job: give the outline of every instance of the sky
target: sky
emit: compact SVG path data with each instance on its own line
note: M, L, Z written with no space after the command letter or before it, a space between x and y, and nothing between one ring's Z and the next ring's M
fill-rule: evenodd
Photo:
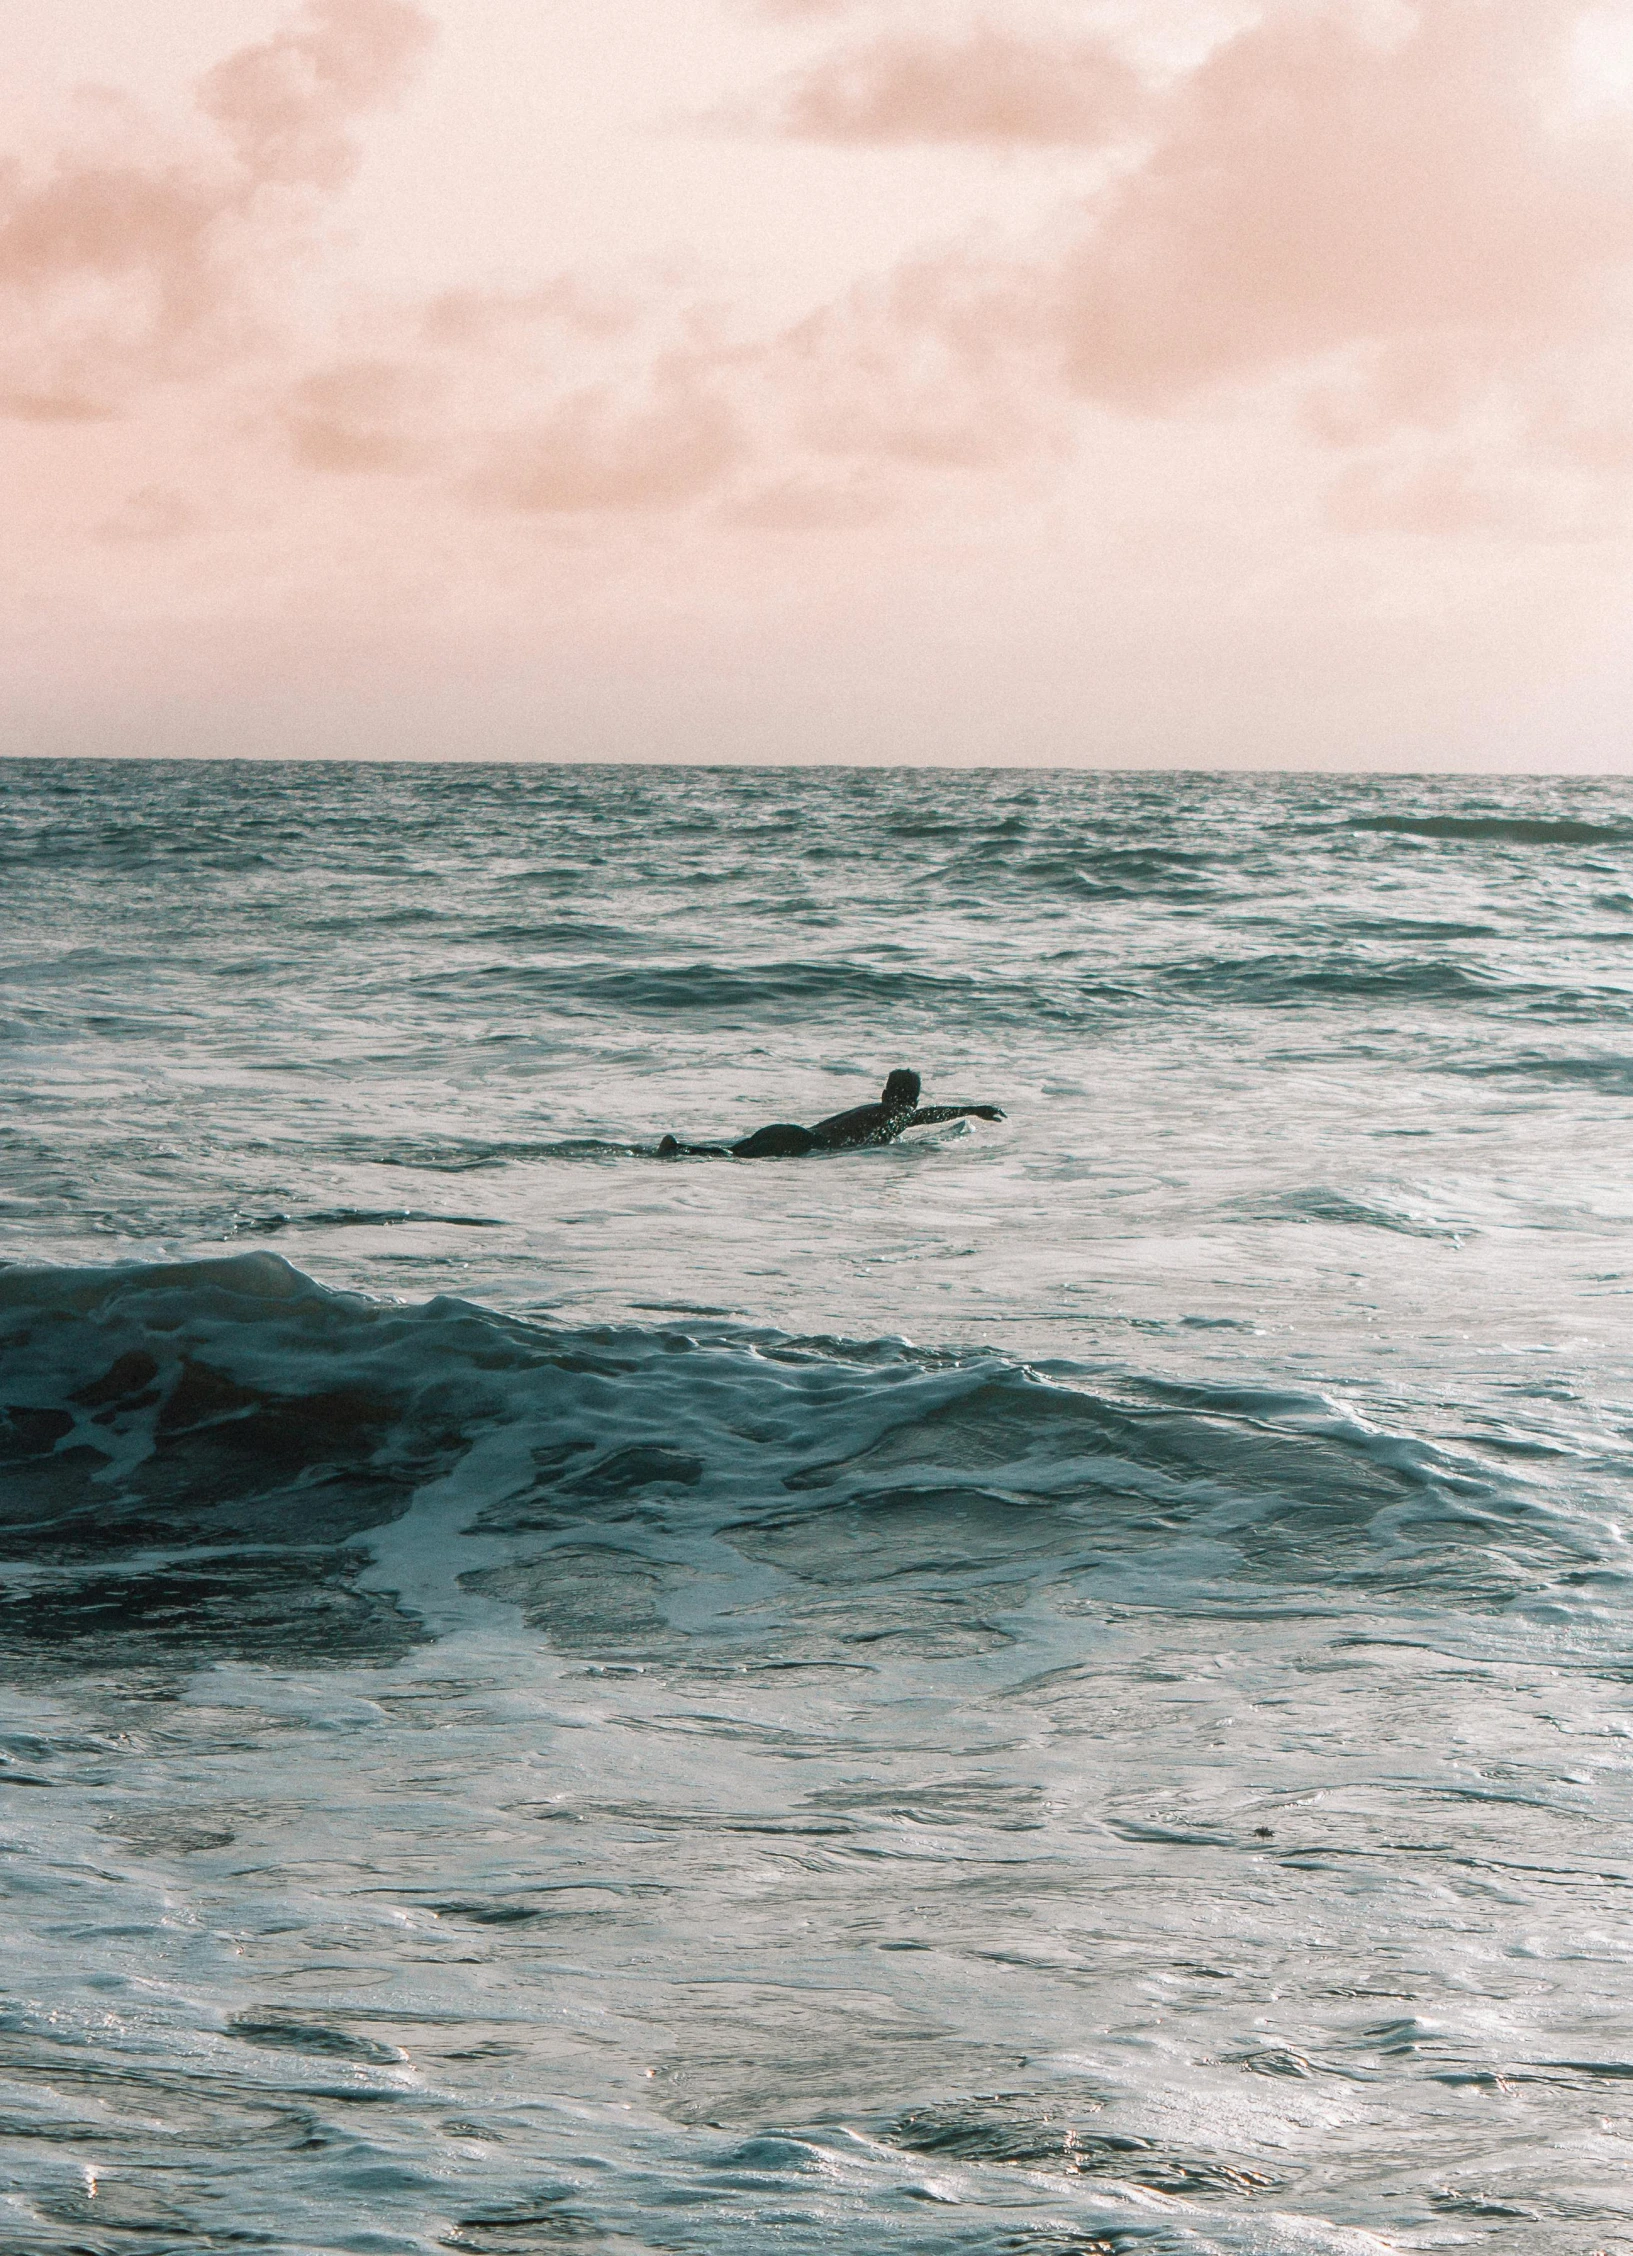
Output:
M1633 756L1633 0L568 0L0 0L0 753L1628 772Z

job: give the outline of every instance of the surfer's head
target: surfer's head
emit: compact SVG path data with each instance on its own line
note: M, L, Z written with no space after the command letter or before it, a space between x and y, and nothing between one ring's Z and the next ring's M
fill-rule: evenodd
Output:
M887 1111L892 1113L911 1110L918 1104L921 1088L921 1078L915 1071L898 1069L889 1074L882 1093L882 1102Z

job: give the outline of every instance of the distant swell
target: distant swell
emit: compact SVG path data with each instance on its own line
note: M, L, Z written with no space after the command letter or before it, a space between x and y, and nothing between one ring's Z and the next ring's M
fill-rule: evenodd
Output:
M1485 841L1535 845L1611 844L1628 842L1633 836L1627 828L1596 824L1568 818L1501 816L1375 815L1351 817L1349 827L1355 830L1445 840Z
M1336 952L1325 956L1289 954L1196 960L1161 967L1158 975L1164 987L1200 1003L1292 1008L1320 1003L1466 1004L1488 1009L1504 1006L1533 1018L1620 1018L1633 1011L1633 991L1613 987L1575 988L1535 981L1510 980L1446 956L1376 957Z
M462 977L477 987L524 993L536 990L558 1003L570 996L593 1006L643 1015L712 1015L756 1018L762 1013L827 1004L863 1005L872 1008L913 1005L933 1010L967 1003L980 984L970 977L882 967L851 959L777 961L747 970L706 962L638 967L495 965Z
M1530 1053L1497 1058L1460 1061L1446 1065L1442 1070L1472 1079L1513 1079L1616 1096L1633 1096L1633 1057L1621 1055L1553 1056Z
M290 1214L278 1213L242 1218L235 1226L237 1234L274 1235L291 1228L330 1228L393 1227L413 1223L427 1223L466 1228L499 1228L505 1226L498 1218L436 1213L409 1208L369 1209L347 1207Z

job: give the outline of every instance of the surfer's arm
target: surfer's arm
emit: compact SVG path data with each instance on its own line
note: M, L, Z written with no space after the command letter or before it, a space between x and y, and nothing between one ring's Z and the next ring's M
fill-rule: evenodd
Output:
M967 1116L971 1116L993 1121L1003 1120L1006 1116L1001 1108L988 1104L965 1104L966 1105L920 1107L916 1109L905 1123L906 1127L940 1124Z

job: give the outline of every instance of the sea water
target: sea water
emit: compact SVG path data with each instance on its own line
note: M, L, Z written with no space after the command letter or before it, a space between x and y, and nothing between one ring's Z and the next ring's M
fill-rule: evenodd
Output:
M1591 782L6 762L0 769L0 1493L1 2250L842 2256L1325 2256L1440 2247L1547 2256L1629 2251L1633 1462L1633 785ZM866 1101L896 1066L923 1073L926 1102L997 1102L1008 1115L805 1162L657 1161L661 1133L708 1141Z

